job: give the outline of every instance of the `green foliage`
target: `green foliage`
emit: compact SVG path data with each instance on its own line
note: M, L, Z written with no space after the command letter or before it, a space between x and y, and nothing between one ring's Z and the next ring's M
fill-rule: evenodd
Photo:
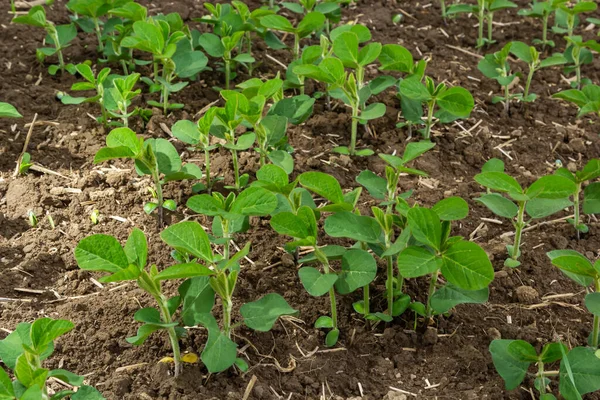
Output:
M580 89L585 85L591 84L591 80L587 78L582 78L581 71L581 67L586 64L591 64L593 61L593 52L597 52L600 51L600 45L594 40L583 41L582 36L568 36L564 38L567 42L567 48L565 49L564 56L566 59L568 64L564 71L567 73L575 72L575 81L571 83L571 86L575 88Z
M22 118L22 115L19 113L15 107L8 103L2 102L0 102L0 118Z
M43 367L43 361L50 357L54 351L54 341L74 328L74 324L66 320L56 320L48 318L36 319L33 323L21 323L17 325L16 329L0 342L0 356L5 366L12 370L14 380L11 379L4 369L0 368L0 398L7 400L18 399L25 400L50 399L46 381L53 376L74 387L79 388L77 393L73 390L62 391L54 394L51 399L60 399L70 396L72 400L83 399L82 393L86 394L86 399L99 400L105 398L93 387L83 385L84 377L61 369L50 370Z
M542 39L533 39L532 44L541 44L545 48L546 46L555 47L555 42L547 38L549 16L556 10L555 0L545 0L532 3L529 9L522 9L518 11L519 15L532 18L541 19L543 28L542 33Z
M504 102L506 113L509 113L510 101L518 96L510 93L511 86L517 75L512 73L510 65L508 61L512 45L512 41L504 46L501 50L495 53L486 55L478 64L479 71L486 77L496 80L504 91L504 97L496 96L492 98L492 103Z
M294 60L298 59L300 54L300 43L301 39L308 37L323 26L326 19L325 15L320 12L312 11L303 16L303 17L294 28L292 24L288 19L282 16L273 14L264 16L260 20L260 24L264 27L271 30L291 34L294 36L294 43L293 50Z
M104 23L99 19L107 15L113 7L114 1L106 0L69 0L66 6L69 10L77 15L77 18L73 18L76 23L86 32L93 30L96 34L98 42L98 51L102 53L104 45L102 38L102 33L101 26Z
M579 23L581 14L593 12L597 9L597 4L592 0L584 0L573 3L569 2L569 0L552 0L552 7L556 10L555 17L555 26L551 29L556 33L565 34L570 37L574 35L574 29Z
M77 31L74 24L60 25L56 25L52 22L46 19L46 13L43 6L38 5L31 8L26 15L16 16L11 22L42 28L48 33L44 42L54 47L44 47L36 50L37 58L43 61L47 56L57 55L59 64L58 66L54 65L49 66L48 70L51 75L55 75L59 69L64 73L65 65L62 51L70 46L70 42L77 36Z
M175 147L167 139L143 139L139 137L129 128L116 128L109 133L106 140L107 146L99 150L95 155L94 162L98 163L109 160L120 158L134 159L136 170L139 175L151 175L154 182L154 191L156 202L145 203L144 210L149 214L158 209L158 225L162 227L163 219L163 208L175 209L174 201L163 202L162 185L168 181L201 179L203 173L196 164L183 164Z
M520 247L522 231L531 221L525 221L525 213L532 219L544 218L574 204L568 199L576 192L576 185L572 180L560 175L550 175L541 177L525 189L512 177L504 172L504 163L497 159L491 159L484 167L481 173L475 176L475 181L488 189L488 193L475 200L483 204L498 216L511 219L515 228L515 240L513 246L506 246L510 256L504 264L513 268L521 264L518 259L520 253ZM503 196L508 194L508 198Z
M591 84L585 86L581 89L571 89L562 91L554 94L552 97L570 102L576 105L579 109L578 118L588 114L596 114L600 115L600 86Z

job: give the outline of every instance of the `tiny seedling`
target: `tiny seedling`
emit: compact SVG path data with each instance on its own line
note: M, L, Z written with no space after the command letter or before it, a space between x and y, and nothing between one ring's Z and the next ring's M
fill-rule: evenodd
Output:
M587 225L581 222L581 216L580 197L582 189L584 190L583 212L586 214L593 214L600 213L599 201L600 197L600 183L592 183L588 185L583 189L583 184L590 181L594 180L600 176L600 159L591 159L584 167L581 171L572 172L565 168L560 168L555 174L568 178L576 184L576 190L573 195L574 211L574 218L568 220L575 228L579 237L580 232L587 233L589 229Z
M542 20L542 39L533 39L533 44L541 44L545 48L546 46L555 47L555 42L548 39L548 23L550 15L556 10L555 0L546 0L542 1L534 2L529 9L522 9L517 13L522 16L535 18Z
M94 159L94 164L109 160L122 158L135 160L135 167L138 175L151 175L154 185L153 192L156 202L149 202L144 205L144 211L149 214L156 210L158 211L158 226L163 227L163 207L173 211L177 207L173 200L164 201L162 185L170 181L202 179L202 171L197 165L189 163L183 164L175 147L167 140L159 138L155 139L151 138L144 140L137 136L130 128L116 128L109 133L106 139L107 146L97 152Z
M75 66L76 71L84 78L86 82L77 82L72 85L71 90L76 91L96 91L96 95L89 97L72 97L67 94L63 94L60 99L63 104L80 104L85 102L90 103L96 103L100 105L101 111L101 122L106 126L108 123L109 115L105 105L106 99L105 101L106 82L111 70L107 68L102 69L96 76L89 65L83 63Z
M28 222L31 228L36 228L38 224L38 220L37 216L33 210L29 210L27 213Z
M5 102L0 102L0 118L22 118L22 116L13 105L10 104Z
M102 22L100 18L106 16L113 7L113 1L105 0L69 0L66 6L70 11L76 14L75 22L86 32L92 28L96 35L98 43L98 51L102 52L104 47L101 28Z
M457 86L449 87L443 82L436 85L432 78L425 76L425 83L422 82L422 77L418 75L412 75L407 78L402 80L399 85L399 95L417 103L413 109L420 109L424 103L427 110L425 122L425 128L423 132L423 139L431 139L431 131L434 124L434 115L441 123L448 123L461 118L468 118L474 107L474 99L468 90ZM436 113L436 105L439 109Z
M557 54L550 56L544 59L540 59L540 54L535 47L531 46L519 41L516 41L511 43L510 52L520 60L524 62L528 65L528 73L524 91L520 99L522 102L532 102L536 100L537 96L536 94L530 92L530 87L533 79L534 73L543 68L559 65L566 64L567 60L563 55Z
M588 114L595 114L600 116L600 86L592 84L584 86L582 89L571 89L562 91L554 94L552 97L574 103L579 109L577 117L580 118Z
M19 174L21 175L25 175L33 164L31 160L31 156L28 152L24 152L21 159L19 166Z
M138 21L145 21L147 18L147 8L135 2L127 2L119 7L111 9L109 23L105 24L103 39L105 42L103 54L107 61L112 62L117 62L121 65L124 75L129 75L129 72L134 70L136 65L133 59L133 48L124 48L121 43L126 37L130 36L133 31L133 24ZM136 60L137 63L143 64L143 62Z
M423 276L430 276L430 282L425 305L419 302L411 304L410 308L429 322L432 316L446 313L457 305L465 303L485 303L489 295L488 287L494 277L494 270L485 251L478 244L466 240L459 236L450 236L452 222L464 219L468 214L468 204L460 197L449 197L435 204L431 209L415 206L407 211L407 223L414 241L398 255L398 269L403 278L415 278ZM442 275L447 282L446 286L438 287L438 279Z
M494 43L493 36L493 17L495 12L506 9L519 7L516 4L508 0L477 0L477 5L467 4L457 4L449 6L446 13L448 16L463 13L471 14L475 15L478 21L478 31L477 48L480 48L486 45L488 46ZM487 21L487 38L484 38L484 27Z
M43 60L48 56L57 55L59 64L58 66L54 65L49 66L48 70L51 75L55 75L59 69L64 73L65 65L63 55L63 50L70 46L70 42L77 36L77 30L74 24L56 25L52 22L46 19L46 13L43 6L39 5L31 8L26 15L16 16L11 22L28 25L45 29L47 35L45 42L55 47L45 47L37 49L36 53L39 59Z
M308 37L314 32L322 28L326 19L325 15L319 12L314 11L306 14L295 28L288 19L279 15L266 15L260 19L260 24L264 27L271 30L293 34L294 38L293 53L293 60L297 60L300 55L300 43L301 39Z
M98 209L94 209L91 213L90 215L90 219L93 225L97 225L100 221L101 220L101 216L99 211Z
M525 189L512 177L504 172L504 163L498 159L491 159L484 166L481 173L475 176L475 181L488 189L488 193L483 195L475 200L483 204L498 216L512 220L515 228L514 245L507 245L509 257L505 262L506 266L514 268L520 265L518 259L521 253L520 248L523 230L530 222L525 221L525 214L534 219L544 218L573 205L569 198L576 192L576 185L572 180L559 175L550 175L541 177ZM504 192L510 199L503 196Z
M491 102L495 104L503 100L505 112L508 114L510 109L510 101L515 98L519 97L518 95L509 93L517 75L512 73L510 65L508 61L512 45L512 41L503 47L502 50L492 54L487 54L478 64L478 69L485 76L489 78L494 79L499 83L504 92L504 96L494 96Z
M55 348L54 341L74 328L74 324L67 320L56 320L49 318L36 319L33 323L21 323L17 325L16 329L0 342L0 357L4 366L11 370L14 380L0 367L0 398L7 400L60 400L68 397L72 400L101 400L105 398L94 388L83 384L85 378L63 369L56 369L50 370L43 367L43 362L51 356ZM58 391L51 395L48 386L48 380L52 378L58 379L69 386L68 390Z
M591 64L593 61L593 55L592 51L599 52L600 50L600 44L593 40L583 41L582 36L568 36L564 38L568 44L564 54L568 64L564 71L571 74L574 70L576 74L575 81L571 83L572 87L579 89L584 85L591 84L591 80L586 78L582 79L581 72L581 67L586 64Z
M175 137L185 143L193 146L193 148L204 152L205 158L205 172L206 186L202 187L195 185L194 188L195 193L206 189L210 192L212 188L210 161L210 152L218 146L210 144L210 130L215 118L216 113L218 109L215 107L210 107L196 124L188 120L182 120L175 123L172 127L172 132Z

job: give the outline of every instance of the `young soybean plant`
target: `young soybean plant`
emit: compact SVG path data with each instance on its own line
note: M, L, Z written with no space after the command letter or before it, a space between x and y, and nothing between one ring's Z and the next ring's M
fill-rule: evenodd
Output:
M433 315L445 313L457 305L465 303L483 303L487 301L489 293L488 287L494 276L494 271L486 253L480 246L459 236L451 236L451 223L465 218L468 213L468 205L461 197L451 197L440 201L430 209L416 206L408 210L407 221L411 234L416 243L408 246L398 256L398 269L403 278L415 278L423 276L430 276L430 282L426 304L418 303L411 304L411 308L419 315L429 320ZM438 287L438 279L442 275L447 282L446 286Z
M163 208L174 211L177 204L172 200L164 201L163 196L162 185L170 181L202 178L202 172L197 165L189 163L183 165L180 157L174 146L167 140L160 138L156 139L152 138L144 140L128 128L116 128L109 133L106 139L107 146L99 150L94 157L94 163L121 158L134 159L136 171L140 175L150 175L153 179L156 202L149 202L144 205L144 211L149 214L157 209L158 215L158 226L163 227Z
M103 24L100 18L105 17L114 6L113 1L105 0L70 0L66 5L67 8L77 16L77 18L73 18L78 25L86 32L95 32L98 43L97 52L102 52L104 48L101 25Z
M571 89L562 91L554 94L552 97L570 102L578 106L579 110L577 117L580 118L588 114L595 114L600 116L600 86L592 84L588 84L581 89Z
M64 72L65 65L62 51L71 45L68 44L77 36L77 30L74 24L56 25L52 22L46 19L46 13L43 6L38 5L31 8L27 14L13 18L12 22L42 28L47 32L47 36L44 42L54 46L40 48L35 51L38 58L43 61L47 56L57 55L58 59L59 65L50 65L47 70L51 75L55 75L59 71Z
M495 215L512 220L515 228L515 237L513 245L507 245L509 256L504 265L514 268L520 265L518 259L521 253L520 248L523 229L530 223L524 219L526 213L533 219L544 218L572 205L570 198L576 191L576 185L572 180L559 175L550 175L541 177L525 189L512 177L504 172L504 163L498 159L492 159L483 166L482 173L475 176L475 181L488 189L488 193L475 200L487 206ZM511 199L506 198L501 194L507 194Z
M583 41L582 36L568 36L564 39L567 41L568 45L564 55L569 65L565 68L565 72L569 73L576 72L575 82L570 83L572 87L579 89L584 85L591 84L591 80L587 78L582 78L581 73L581 67L586 64L591 64L593 61L593 55L592 51L599 52L600 50L600 45L594 40Z
M494 79L499 83L504 92L504 96L494 96L491 102L495 104L503 100L505 112L508 114L510 109L510 101L515 98L519 98L519 95L510 93L511 85L516 77L516 74L512 73L508 59L512 45L512 41L504 46L501 50L495 53L486 55L478 64L478 69L485 76L489 78Z
M265 28L294 35L293 56L293 60L297 60L300 55L300 43L301 39L308 37L314 32L320 29L324 25L326 18L324 14L315 11L307 13L295 28L288 19L279 15L266 15L260 19L260 24Z
M548 23L550 15L555 11L557 6L555 0L546 0L542 1L532 3L529 9L522 9L518 11L518 15L540 19L542 22L542 39L533 39L532 44L541 44L545 48L546 46L555 47L555 42L548 39Z
M280 212L272 216L270 223L272 228L280 234L292 237L294 240L286 245L287 250L293 250L300 246L311 246L314 251L311 256L304 258L299 262L320 264L323 272L313 267L302 267L298 272L301 283L311 296L319 297L329 293L331 316L320 316L315 323L315 327L331 329L327 334L325 342L328 347L334 346L338 341L340 332L338 326L336 298L336 291L341 294L350 293L359 288L367 285L375 278L377 271L377 266L375 261L369 253L361 249L353 249L347 250L338 246L329 246L322 248L318 246L318 227L317 223L321 212L337 212L354 210L360 194L360 189L344 195L338 181L333 177L324 173L311 171L301 174L298 179L299 183L306 189L324 198L330 203L316 210L306 205L299 206L295 212L288 211ZM331 268L330 260L341 260L342 266L339 272Z
M422 82L422 76L416 75L411 75L399 83L399 92L400 96L404 97L418 104L419 109L423 103L426 106L427 114L425 121L425 128L423 132L423 139L431 140L431 129L435 123L433 119L434 115L440 122L445 123L451 122L457 119L468 118L474 107L474 100L469 91L461 87L455 86L450 88L444 83L439 83L437 86L431 77L425 77L425 83ZM440 109L436 112L436 105Z
M54 341L74 328L74 324L67 320L56 320L48 318L36 319L33 323L21 323L17 325L16 329L0 342L0 357L4 365L11 370L14 380L0 367L0 398L4 400L60 400L68 397L72 400L103 400L104 398L94 387L83 385L84 377L62 369L49 370L43 367L43 362L51 356L54 351ZM48 378L56 378L72 386L72 390L65 390L57 392L50 396L47 385Z
M552 30L556 33L566 34L568 36L573 36L575 27L579 22L579 15L592 12L597 9L597 5L595 1L591 0L584 0L573 3L568 0L554 0L553 5L556 9L556 15L555 17L556 23Z
M580 233L586 233L590 230L587 225L581 222L581 216L580 197L583 184L587 182L591 181L600 177L600 159L591 159L584 167L581 171L577 171L573 173L566 168L561 168L556 171L556 175L564 176L575 183L576 189L573 195L574 211L574 218L567 220L577 230L578 238ZM599 201L600 197L600 183L596 182L590 184L585 187L584 191L583 212L586 214L593 214L600 213Z
M529 92L534 73L541 69L553 66L566 64L567 60L563 55L557 54L550 56L544 59L540 59L540 54L535 47L526 44L518 41L513 41L509 51L520 60L524 62L528 65L528 73L524 91L520 99L522 102L532 102L536 100L537 95Z
M72 85L71 90L76 91L89 91L94 90L97 94L89 98L83 97L73 97L67 94L63 94L60 99L62 103L67 105L87 103L96 103L100 105L101 111L101 116L98 120L107 127L109 118L104 99L106 87L105 88L105 83L110 73L110 68L103 68L96 76L89 65L83 63L75 66L76 71L84 78L86 82L77 82Z
M465 4L458 4L449 6L446 13L448 16L463 13L472 14L476 16L478 20L478 31L477 48L480 48L486 45L488 46L496 42L493 39L493 16L495 12L506 9L519 7L516 4L508 0L477 0L477 5ZM487 21L487 38L484 38L484 27Z

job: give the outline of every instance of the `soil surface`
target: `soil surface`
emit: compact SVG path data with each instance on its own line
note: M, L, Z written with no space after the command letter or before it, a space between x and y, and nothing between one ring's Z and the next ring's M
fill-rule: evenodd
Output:
M428 206L447 196L461 196L469 202L471 213L453 233L473 239L487 251L497 272L487 304L459 306L450 316L438 319L435 329L417 335L409 312L389 324L369 328L351 308L359 293L338 298L341 338L337 348L325 349L323 333L312 327L317 317L328 312L328 298L312 298L302 288L294 265L282 249L285 241L273 232L266 221L257 221L253 232L236 238L237 244L252 241L251 261L243 263L236 298L236 308L269 292L281 293L300 312L298 319L282 319L269 334L240 329L234 333L241 357L246 359L251 369L244 375L233 370L210 376L202 365L186 365L180 378L174 379L169 365L157 362L170 353L166 335L156 334L138 348L125 342L139 327L132 317L140 307L152 305L152 300L132 284L99 287L95 275L78 269L72 253L79 240L93 233L109 233L123 242L134 225L149 235L151 262L163 267L171 264L169 250L156 233L156 220L143 212L142 204L150 199L148 179L138 177L127 161L92 165L93 154L103 145L107 133L90 116L99 113L94 105L64 106L55 98L56 91L68 91L75 78L69 75L51 77L34 56L44 37L44 32L12 23L7 12L0 13L1 100L14 104L25 118L0 121L0 339L21 322L45 316L72 320L77 327L58 341L56 351L48 363L83 375L109 399L241 399L253 375L257 378L249 399L405 399L395 388L414 399L530 399L533 380L526 380L521 388L508 393L492 364L488 346L493 338L524 339L538 347L558 339L573 346L584 345L591 328L591 317L582 307L583 291L551 266L545 253L554 249L576 249L594 261L600 252L600 228L595 218L589 219L590 233L578 240L571 226L563 221L542 225L525 233L521 268L509 270L503 267L512 226L507 220L494 222L490 212L474 200L483 190L473 179L488 158L503 158L508 172L525 185L555 169L559 159L566 167L578 169L600 153L597 119L576 120L576 108L550 98L550 94L569 87L558 67L538 72L531 88L540 98L526 107L515 103L507 116L501 104L491 105L490 98L500 87L477 71L476 21L465 16L443 22L437 1L394 2L365 0L343 11L344 21L357 21L371 28L374 40L405 45L417 58L431 58L427 71L435 80L463 86L472 92L477 103L470 119L434 129L436 147L418 160L414 166L431 174L429 178L402 177L401 190L415 189L412 200ZM288 130L295 153L296 173L316 169L334 175L346 190L357 186L355 177L366 168L381 174L385 167L377 156L354 159L329 153L335 145L349 143L351 115L341 105L328 112L323 101L317 101L314 114L306 123ZM221 82L220 74L207 74L172 98L186 107L166 117L158 109L146 127L134 120L139 135L169 138L160 123L170 126L179 119L190 118L219 95L211 88ZM409 137L407 130L395 128L400 105L391 91L378 97L387 105L387 113L359 136L359 145L383 153L402 152ZM529 42L542 33L539 21L517 17L515 10L497 12L494 38L501 44L514 40ZM35 126L28 149L34 162L57 174L31 172L26 176L11 178L34 113L43 124ZM205 14L201 1L184 0L149 4L150 14L179 11L191 26L199 25L191 19ZM81 33L66 53L66 59L74 63L96 58L94 36ZM257 76L272 77L283 69L265 55L288 62L286 51L271 51L258 42L255 58L262 61ZM168 183L165 195L181 204L192 194L190 183ZM206 341L206 331L196 328L182 342L183 350L198 353ZM224 151L213 155L214 174L232 179L228 154ZM48 12L48 18L60 24L69 22L64 0L57 0ZM373 285L373 310L385 307L382 273ZM428 283L415 279L407 284L408 294L423 301ZM256 156L242 154L242 171L253 174L259 165ZM583 75L599 83L598 62L583 67ZM182 205L167 218L170 224L192 215ZM176 144L186 160L202 164L202 154L190 154L180 142ZM35 230L28 225L26 215L32 209L41 221ZM89 217L94 208L100 211L102 222L93 226ZM376 203L365 194L360 202L365 209ZM392 14L403 13L400 25L391 24ZM57 228L52 229L45 215L51 215ZM564 42L556 36L558 50L564 48ZM584 398L600 399L599 393ZM583 32L592 39L594 31Z

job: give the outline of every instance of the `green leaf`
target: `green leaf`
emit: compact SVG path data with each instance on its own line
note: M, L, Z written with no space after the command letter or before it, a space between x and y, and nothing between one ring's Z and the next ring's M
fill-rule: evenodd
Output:
M34 367L27 359L26 354L22 354L17 360L16 365L14 371L14 375L23 386L28 387L44 387L47 378L48 370L44 368ZM21 399L25 396L21 397Z
M290 212L282 212L272 216L270 223L271 227L279 234L294 237L292 238L304 239L312 235L312 233L302 218Z
M84 385L79 388L77 392L71 395L71 400L105 400L101 393L96 389L90 386Z
M320 316L315 322L314 327L318 329L328 329L333 328L333 321L331 317L325 316Z
M385 71L394 71L407 73L411 72L414 63L412 54L405 47L395 44L385 44L382 48L379 59L381 66L380 70Z
M518 387L520 383L524 380L531 362L519 360L509 349L510 345L516 341L510 340L500 339L498 340L494 340L490 343L489 350L491 354L494 365L500 376L504 379L506 388L508 390L512 390Z
M124 247L124 251L127 257L129 264L134 264L141 270L145 268L147 260L148 249L147 240L144 234L140 229L134 228L130 234L126 243Z
M65 320L55 320L48 318L42 318L33 322L31 329L31 336L32 346L39 356L41 355L48 345L56 339L66 333L72 330L75 326L71 321Z
M197 213L209 216L219 216L225 212L221 203L216 199L213 196L206 194L199 195L193 196L188 200L186 204L188 208Z
M440 250L442 238L442 228L439 216L432 210L421 207L414 207L408 211L408 224L414 237L420 242L429 246L437 250Z
M454 221L463 219L467 217L469 210L467 202L463 199L459 197L450 197L440 201L433 206L432 209L439 217L443 221Z
M464 290L452 284L448 284L437 290L430 299L430 303L433 310L438 314L443 314L449 311L456 306L462 304L482 304L488 301L489 295L489 289L485 288L480 290L472 291Z
M226 370L234 364L237 357L237 345L220 330L214 317L210 314L204 314L203 319L200 323L208 329L208 341L200 357L210 373L216 373Z
M181 319L186 326L195 326L199 324L202 317L198 317L211 312L215 302L215 294L213 289L210 284L210 278L203 276L193 278L188 279L179 286L178 291L182 299L183 306L181 312Z
M359 50L358 55L358 65L365 67L375 61L378 57L382 49L382 44L375 42L373 42L368 44Z
M387 194L387 181L383 178L368 170L364 170L357 176L356 181L364 187L365 187L371 196L376 199L380 200L384 200Z
M333 286L339 277L334 274L323 274L318 270L312 267L302 267L298 272L302 284L308 293L313 296L318 297L327 293Z
M482 168L482 172L504 172L504 162L501 160L496 158L492 158L486 162Z
M345 32L336 37L333 43L333 51L336 56L342 61L345 67L352 68L357 68L358 64L358 49L359 41L357 35L352 32Z
M431 274L438 270L440 267L439 259L431 252L423 247L413 246L409 246L400 253L397 260L398 268L403 277L408 278L414 278Z
M511 342L508 347L508 351L513 357L519 361L528 362L532 363L538 361L538 356L536 351L534 347L529 343L525 341L521 340L516 340Z
M170 246L183 253L187 253L211 263L214 257L212 251L210 241L206 233L199 223L191 221L184 221L171 226L162 231L160 235L161 239Z
M559 199L555 199L535 198L527 202L526 207L526 211L528 215L532 218L536 219L540 218L544 218L562 210L569 207L573 205L573 204L569 198Z
M583 395L600 390L600 359L595 354L593 349L582 347L576 347L569 352L563 359L560 366L560 391L566 400L572 400L576 398L566 394L573 392L569 390L568 385L573 385L579 395ZM567 369L567 365L570 365L570 374ZM572 383L570 377L574 378Z
M30 387L23 393L19 399L20 400L38 400L43 398L43 394L41 386L36 384Z
M333 347L337 342L339 338L339 329L333 329L327 333L325 342L327 347Z
M435 147L435 143L428 141L421 141L419 142L412 142L407 145L403 154L402 159L402 165L403 165L415 159L428 151L434 147Z
M137 157L141 153L143 145L141 140L131 129L127 128L116 128L111 131L108 135L106 139L106 143L109 148L118 149L125 148L129 149L129 151L133 155L129 157ZM98 154L93 162L99 162L96 158L98 158Z
M231 207L230 212L233 214L248 216L262 216L267 215L273 211L277 206L278 201L275 195L268 190L258 187L249 187L239 194Z
M586 214L600 214L600 182L590 183L584 190L583 211Z
M187 144L196 145L200 142L200 133L197 124L194 124L192 121L186 120L177 121L172 127L171 130L174 136L178 139Z
M4 365L5 365L10 369L14 371L17 359L24 353L24 345L31 347L31 339L30 337L31 323L19 323L14 331L7 336L7 337L0 341L0 357ZM51 352L45 356L49 356L53 350L52 346L49 347L49 352Z
M421 77L416 75L412 75L402 80L399 85L399 90L401 95L413 100L417 100L422 102L427 101L431 99L431 95L425 86L421 81Z
M126 341L131 344L138 346L144 343L147 338L153 333L164 328L163 326L152 324L144 324L139 327L135 336L130 337L126 338Z
M501 195L496 193L482 195L480 198L474 200L483 204L488 208L495 214L501 217L508 218L514 218L518 213L518 207L515 203Z
M523 190L519 184L514 178L503 172L491 171L493 172L484 172L479 174L474 177L475 181L485 187L499 192L522 193Z
M16 109L15 107L10 104L4 102L0 102L0 118L21 118L22 116Z
M331 215L325 220L324 229L327 234L332 237L343 237L352 239L358 241L370 243L376 243L382 240L383 232L378 222L372 217L357 215L351 212L341 211Z
M155 157L159 172L166 175L175 173L181 170L182 164L181 158L172 143L165 139L160 138L156 139L147 139L144 143L145 147L151 147ZM142 163L136 161L136 170L142 174L151 175L151 171Z
M126 254L118 241L112 236L101 234L96 234L83 239L79 243L74 252L76 261L81 269L96 271L104 271L114 273L127 268L129 264Z
M136 154L131 151L132 150L126 147L107 148L101 148L96 154L94 158L94 163L98 163L109 160L120 158L135 158Z
M598 272L594 268L594 267L588 259L579 253L573 250L555 250L547 253L547 255L550 259L552 264L561 270L566 275L573 280L583 286L588 286L592 283L593 279L597 277Z
M165 280L186 278L190 278L198 276L207 276L212 275L215 273L205 266L195 263L184 263L182 264L177 264L167 268L159 273L155 278L157 280Z
M289 184L289 180L288 175L285 170L278 166L270 164L266 164L259 169L256 174L257 179L262 183L266 183L270 184L278 191L283 191L285 187Z
M240 307L240 311L245 323L249 328L262 332L266 332L272 329L273 326L279 317L285 315L292 315L297 314L298 311L292 308L281 295L275 293L271 293L254 302L246 303Z
M554 175L549 175L540 178L537 180L527 189L526 194L532 198L535 197L551 199L560 199L568 197L576 191L576 184L571 180L562 176Z
M69 384L77 387L81 386L84 380L84 377L73 373L69 371L61 369L50 370L47 377L54 377L59 379Z
M462 118L468 118L474 107L474 99L469 91L461 87L453 87L440 94L437 98L437 103L441 109L454 116Z
M98 280L102 283L118 282L123 281L136 280L140 275L142 271L138 266L134 264L130 264L128 267L110 275L102 277Z
M296 31L301 39L308 36L313 32L318 30L322 27L325 22L326 16L319 12L310 12L304 16L304 17L297 26Z
M325 198L335 204L344 203L344 197L339 182L332 176L321 172L313 171L302 173L299 177L299 181L302 186L311 191Z
M381 103L374 103L369 105L362 111L358 117L363 125L367 121L379 118L385 115L386 109L385 104Z
M260 19L260 23L266 28L285 32L294 33L295 29L289 20L283 16L277 15L271 14L273 15L266 15Z
M595 292L591 293L588 293L585 298L585 305L589 312L595 316L600 317L600 292Z
M522 61L528 64L532 64L533 60L530 48L530 46L523 42L519 41L513 41L510 48L510 52Z
M443 260L441 271L445 278L451 283L463 289L472 291L484 289L491 283L494 277L494 270L485 251L475 243L466 241L459 241L448 248L442 256Z
M335 285L336 290L341 294L348 294L363 286L367 285L373 281L377 274L377 264L372 255L365 251L360 249L350 249L343 254L342 259L342 267Z
M12 383L10 378L4 369L0 367L0 399L5 400L9 400L16 399Z
M541 353L539 357L543 363L550 363L555 362L559 360L563 357L563 351L568 351L566 345L559 343L549 343L544 346Z

